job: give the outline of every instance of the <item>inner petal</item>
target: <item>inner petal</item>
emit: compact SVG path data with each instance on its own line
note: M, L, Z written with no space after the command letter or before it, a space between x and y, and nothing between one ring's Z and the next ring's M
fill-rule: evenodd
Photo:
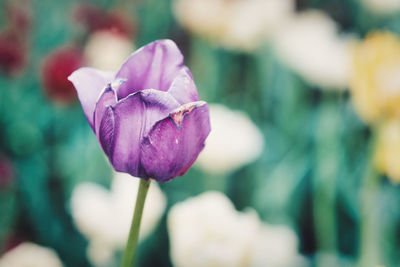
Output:
M151 43L141 48L131 55L123 65L117 74L116 78L126 79L126 82L119 87L117 91L118 99L122 99L130 94L143 90L151 88L162 91L167 91L175 77L177 76L181 68L183 68L183 56L174 42L170 40L160 40Z

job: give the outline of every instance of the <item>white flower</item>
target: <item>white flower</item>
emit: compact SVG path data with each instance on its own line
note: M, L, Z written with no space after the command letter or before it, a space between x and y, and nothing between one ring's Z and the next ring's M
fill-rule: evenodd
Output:
M221 43L228 48L245 50L248 51L254 50L263 40L268 38L272 34L287 20L291 17L294 9L294 2L289 0L241 0L236 2L232 7L232 11L225 34L221 36Z
M217 266L221 267L248 266L267 266L271 267L284 266L289 266L299 259L297 251L297 237L293 231L283 226L270 226L261 222L255 212L251 210L244 212L237 212L227 197L221 193L210 191L173 206L168 215L168 228L171 248L170 253L171 259L175 267Z
M279 225L263 225L259 237L253 245L253 251L250 266L258 267L265 266L269 266L273 267L277 266L282 267L294 266L298 267L307 265L305 259L297 253L298 249L298 242L297 237L291 229L285 226Z
M174 13L178 21L187 29L193 33L209 39L228 48L249 51L254 50L262 40L266 38L278 28L283 22L289 18L294 11L294 0L233 0L229 1L223 0L174 0Z
M0 267L62 267L63 265L57 255L55 251L49 248L43 247L33 243L26 242L21 244L9 251L4 254L0 259Z
M400 11L400 0L359 0L363 5L367 7L370 11L377 14L382 15L392 14Z
M350 38L343 38L338 35L338 28L335 22L322 12L318 11L306 11L293 17L291 21L276 34L274 38L274 46L279 58L307 81L312 84L323 88L334 89L345 89L348 84L351 63Z
M208 172L220 174L231 172L238 168L255 160L262 152L264 143L262 134L245 113L240 111L234 111L222 105L216 104L210 104L210 115L211 131L209 136L206 141L206 145L204 149L200 154L195 164Z
M140 180L124 173L116 173L111 186L111 192L101 186L94 183L85 182L80 184L73 190L71 201L71 212L75 223L80 232L89 240L88 256L91 261L97 265L102 265L110 260L115 250L123 249L127 239L132 218L139 184ZM140 232L140 238L146 238L156 226L165 209L166 203L166 198L156 183L152 183L150 187L144 208Z
M103 70L115 71L119 69L121 65L126 59L134 50L134 46L132 42L126 37L120 34L115 33L108 31L99 31L92 34L89 39L85 47L84 52L84 57L87 64L91 67Z

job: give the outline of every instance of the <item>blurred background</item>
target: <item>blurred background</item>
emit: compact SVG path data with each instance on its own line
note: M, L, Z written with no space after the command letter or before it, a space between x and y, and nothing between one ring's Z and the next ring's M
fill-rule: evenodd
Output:
M83 66L115 71L134 50L156 39L168 38L177 42L193 75L201 98L210 104L212 130L205 149L187 175L162 184L153 183L146 204L136 266L400 266L400 64L400 0L112 0L108 1L0 0L0 256L0 267L119 266L136 194L138 179L115 173L111 168L86 120L72 84L66 79L71 72Z

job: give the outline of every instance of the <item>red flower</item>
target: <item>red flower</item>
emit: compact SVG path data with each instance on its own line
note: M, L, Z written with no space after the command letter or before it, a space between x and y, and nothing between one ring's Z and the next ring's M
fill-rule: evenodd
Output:
M42 72L42 80L45 91L48 97L57 102L68 103L76 100L76 92L71 82L67 79L70 74L77 69L82 66L83 60L82 51L76 47L66 46L67 47L62 47L50 53L44 60Z
M130 37L133 35L135 30L134 23L120 12L114 11L108 12L97 7L92 5L87 4L83 4L78 7L75 13L76 19L83 25L85 29L88 33L92 33L96 31L106 30L110 31Z
M12 32L4 32L0 34L0 70L5 73L9 75L15 74L22 70L26 63L27 57L27 52L26 45L21 41L19 37Z
M9 75L15 74L21 71L26 64L28 51L27 47L28 39L28 35L31 23L30 5L28 1L15 1L9 3L5 6L6 26L0 33L0 71L1 71Z

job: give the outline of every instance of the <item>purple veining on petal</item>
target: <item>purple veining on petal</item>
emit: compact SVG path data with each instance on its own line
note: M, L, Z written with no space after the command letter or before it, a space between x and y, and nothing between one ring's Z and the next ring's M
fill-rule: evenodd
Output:
M128 79L125 83L121 85L117 91L118 99L121 99L135 92L146 89L154 89L162 91L167 91L176 76L183 67L183 56L174 42L170 40L160 40L151 43L139 49L128 58L116 75L117 78Z
M185 67L180 70L179 75L175 78L170 87L168 91L180 104L184 104L192 102L198 101L199 99L196 86L193 80L192 75L187 67Z
M114 147L114 136L115 120L113 111L111 106L108 106L104 111L97 135L101 146L111 162L113 162L112 148Z
M143 140L141 148L141 164L146 173L145 174L147 178L152 177L160 182L164 182L181 175L185 174L186 172L194 162L198 155L204 147L204 143L210 131L209 112L207 104L200 100L199 102L189 103L179 108L173 112L166 118L156 123L147 136Z
M77 91L79 99L86 117L92 129L94 129L93 120L93 113L95 109L96 103L102 90L114 79L115 72L101 71L96 69L90 68L84 67L86 68L81 68L73 72L67 79L72 82Z
M110 84L103 92L100 97L96 104L96 106L93 115L93 121L94 131L97 136L98 136L100 124L101 124L102 118L104 113L107 108L108 107L118 102L117 101L115 91L111 88Z
M103 148L107 153L112 164L117 171L127 172L134 176L138 176L140 171L140 144L142 139L156 122L168 116L169 112L175 108L179 107L179 103L168 93L152 89L148 89L130 95L111 106L111 112L104 113L98 135L102 143ZM110 121L114 122L112 131L104 125Z

